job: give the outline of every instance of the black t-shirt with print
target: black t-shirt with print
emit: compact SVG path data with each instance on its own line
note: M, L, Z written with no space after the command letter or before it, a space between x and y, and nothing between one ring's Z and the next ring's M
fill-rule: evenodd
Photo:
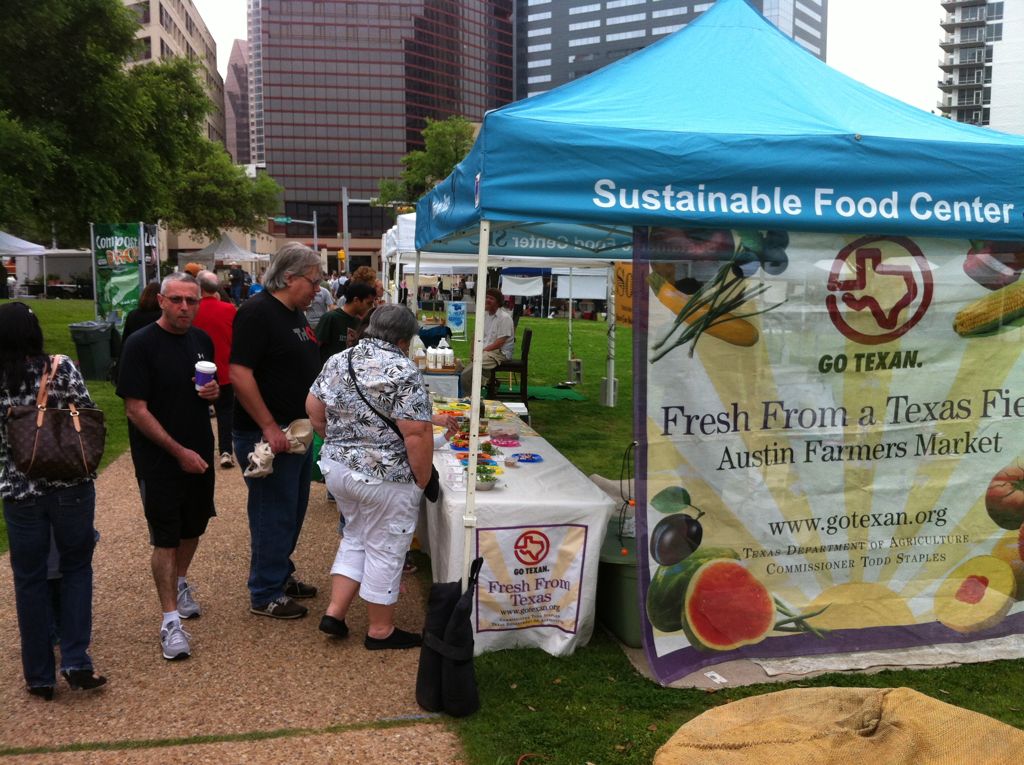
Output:
M306 417L305 402L310 387L321 369L317 340L302 311L289 308L269 293L262 292L242 303L235 318L230 362L252 369L259 390L265 404L276 422L283 427L294 420ZM234 411L234 429L242 431L260 429L236 396Z
M134 398L146 401L148 409L174 440L197 453L212 466L214 442L209 413L209 401L199 397L193 380L195 363L201 360L214 361L213 342L206 333L194 327L181 335L168 332L154 322L133 333L123 347L116 393L123 398ZM129 426L129 438L136 476L163 476L180 474L181 470L176 459L134 427Z

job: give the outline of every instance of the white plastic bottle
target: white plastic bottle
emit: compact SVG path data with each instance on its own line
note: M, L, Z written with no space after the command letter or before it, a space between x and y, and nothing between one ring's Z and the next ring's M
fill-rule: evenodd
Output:
M418 334L413 336L412 340L410 341L409 352L409 359L415 359L419 352L425 353L425 346Z

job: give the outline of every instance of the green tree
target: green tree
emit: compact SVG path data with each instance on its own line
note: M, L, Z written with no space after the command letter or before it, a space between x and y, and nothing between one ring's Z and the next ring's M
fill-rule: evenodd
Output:
M125 68L138 49L136 15L118 0L33 0L29 2L0 2L0 228L34 239L48 241L53 230L64 245L83 244L88 238L88 221L166 220L180 227L214 234L222 226L252 227L279 207L275 184L268 179L252 181L231 164L223 148L205 139L200 129L210 105L190 63L182 59ZM199 210L190 190L218 185L225 191L207 200L219 204Z
M461 116L453 116L441 121L429 119L422 132L424 149L411 151L401 159L404 168L399 179L383 179L379 181L379 193L373 204L380 206L410 206L415 204L416 200L449 175L455 167L466 155L472 146L475 130L472 122Z

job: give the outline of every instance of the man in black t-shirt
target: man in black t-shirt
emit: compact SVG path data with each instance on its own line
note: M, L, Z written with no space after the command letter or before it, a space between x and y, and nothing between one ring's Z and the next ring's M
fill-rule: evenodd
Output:
M162 314L157 321L132 334L122 351L117 394L124 399L128 419L131 451L153 548L151 566L163 613L161 640L164 659L186 659L190 654L189 635L181 628L181 620L200 615L201 610L187 581L187 571L210 518L214 516L213 436L208 405L220 396L216 379L196 389L194 375L196 361L214 361L214 349L210 337L192 325L200 300L200 289L194 278L181 272L164 278L158 298Z
M305 402L310 386L321 370L316 337L303 315L320 286L320 255L299 244L290 243L278 251L264 277L264 290L242 304L234 321L230 373L236 397L233 418L235 456L243 470L256 444L263 439L274 453L273 472L262 478L247 478L251 557L248 583L251 613L282 619L297 619L308 612L292 598L312 598L318 590L296 579L291 556L299 538L308 503L312 453L296 454L288 453L288 440L283 431L295 419L306 419Z

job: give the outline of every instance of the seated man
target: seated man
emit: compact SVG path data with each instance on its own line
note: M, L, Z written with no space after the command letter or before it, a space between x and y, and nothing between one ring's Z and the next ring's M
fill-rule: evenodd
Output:
M514 351L514 326L512 316L502 308L503 296L499 289L486 290L485 305L482 367L483 371L482 381L486 381L488 373L501 363L512 358ZM468 393L472 388L472 364L468 364L461 376L462 390Z

